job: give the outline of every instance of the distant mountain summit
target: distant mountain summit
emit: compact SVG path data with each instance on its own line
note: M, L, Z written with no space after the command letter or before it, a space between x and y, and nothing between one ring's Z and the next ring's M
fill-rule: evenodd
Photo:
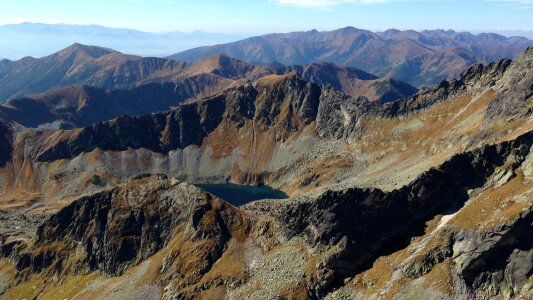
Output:
M62 50L42 58L27 57L18 61L3 60L0 64L0 101L9 98L19 97L24 95L44 92L51 89L63 87L70 85L91 85L103 88L129 88L134 87L137 81L144 80L158 72L174 72L183 68L184 64L175 61L159 58L145 58L138 56L128 55L106 48L74 44Z
M213 54L222 53L247 62L266 64L277 62L287 65L304 64L327 61L361 69L379 76L396 78L416 86L431 85L445 79L457 77L462 70L474 63L485 63L502 58L513 58L533 42L521 37L507 38L498 34L484 33L475 35L467 32L457 32L450 30L430 30L419 32L412 30L403 31L392 29L382 32L373 32L352 27L348 27L328 32L309 31L258 36L231 43L192 49L170 56L170 58L183 61L194 61Z

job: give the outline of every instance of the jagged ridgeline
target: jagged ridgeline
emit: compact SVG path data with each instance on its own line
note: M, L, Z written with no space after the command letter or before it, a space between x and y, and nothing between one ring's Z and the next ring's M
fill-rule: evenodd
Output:
M106 299L132 297L174 299L312 299L425 298L429 299L532 298L533 242L531 236L533 220L533 47L518 57L468 68L458 78L423 89L415 95L396 102L383 103L304 80L300 71L262 76L166 112L137 116L124 116L69 130L25 128L10 121L0 123L0 178L3 207L20 209L3 213L1 225L0 270L7 282L2 291L7 298L93 298ZM236 207L189 183L227 183L264 184L280 190L292 197L285 200L263 200Z

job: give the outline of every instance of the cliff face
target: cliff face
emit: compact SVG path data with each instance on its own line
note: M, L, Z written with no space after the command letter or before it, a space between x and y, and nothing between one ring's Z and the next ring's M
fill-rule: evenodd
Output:
M12 153L12 131L9 124L1 119L0 120L0 167L2 167L11 159Z

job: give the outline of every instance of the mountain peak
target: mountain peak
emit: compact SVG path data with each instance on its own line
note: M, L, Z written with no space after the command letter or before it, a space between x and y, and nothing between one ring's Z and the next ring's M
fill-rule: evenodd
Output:
M272 75L265 76L257 80L257 84L261 86L277 86L282 83L284 82L291 81L304 81L300 75L296 70L293 70L289 72L281 75L274 74Z
M361 31L361 30L352 26L349 26L339 29L339 31L344 32L351 33Z
M117 51L107 48L100 47L96 46L85 45L78 43L75 43L57 53L57 54L61 55L65 55L78 54L94 58L98 58L105 55L114 53L118 53Z
M217 54L212 55L191 64L187 68L187 73L192 74L211 73L225 77L239 77L239 74L247 73L256 67L226 55L217 53Z

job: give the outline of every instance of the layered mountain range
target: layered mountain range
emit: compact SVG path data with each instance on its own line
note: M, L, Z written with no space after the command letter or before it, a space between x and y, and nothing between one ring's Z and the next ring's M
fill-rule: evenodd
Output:
M0 232L0 294L9 299L84 299L401 299L527 299L533 297L533 135L533 46L515 58L468 66L455 78L409 92L407 97L388 97L401 82L330 63L288 66L255 66L219 54L192 64L160 59L164 67L151 72L127 72L128 76L109 75L111 87L73 86L7 101L0 108ZM285 192L291 198L260 200L237 207L193 185L201 183L228 184L267 185ZM99 72L81 70L79 83L97 85ZM93 64L92 56L123 55L109 50L91 49L87 61ZM85 64L73 64L57 78L68 78ZM197 79L202 76L226 82L218 87ZM199 88L186 90L180 80L195 82ZM424 35L449 36L451 32L428 32ZM117 67L115 63L103 63L102 71ZM147 59L132 57L138 67ZM58 121L62 126L44 126ZM62 85L55 78L53 88Z
M309 81L321 85L326 84L353 96L364 95L373 100L389 102L413 95L418 90L408 84L391 78L380 78L360 70L329 63L321 63L298 66L278 66L270 68L252 65L223 55L214 55L191 64L158 58L145 58L123 54L109 49L75 44L59 52L40 59L29 58L14 62L3 60L3 67L0 71L0 97L13 97L35 93L39 94L10 99L0 105L0 117L13 121L27 127L36 127L46 124L67 128L87 126L95 122L109 120L122 115L139 115L165 111L186 102L191 102L220 93L229 88L269 75L296 72Z
M312 31L281 34L271 34L249 38L232 43L196 48L179 53L169 57L182 61L193 61L217 53L222 53L247 62L268 64L276 62L288 65L297 64L306 64L325 61L332 62L364 70L382 77L392 77L409 83L417 87L434 84L444 79L453 79L472 63L486 63L503 58L512 58L525 49L532 41L519 37L508 38L495 34L485 33L476 35L466 32L435 30L417 32L412 30L402 31L392 29L382 32L375 32L349 27L341 29L327 32Z

